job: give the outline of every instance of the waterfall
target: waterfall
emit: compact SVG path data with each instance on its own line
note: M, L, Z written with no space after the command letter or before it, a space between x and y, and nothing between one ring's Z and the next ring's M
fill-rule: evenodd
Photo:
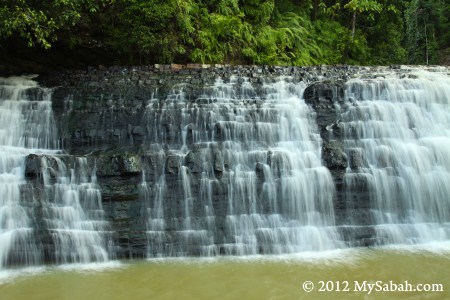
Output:
M50 93L44 89L38 89L36 83L29 78L12 78L6 79L0 78L0 166L0 269L10 265L27 265L39 263L42 259L41 248L37 242L33 228L33 216L34 204L30 195L23 196L20 188L26 184L24 173L24 162L27 155L39 149L51 146L55 140L52 126ZM34 101L33 97L42 101Z
M335 193L333 180L328 170L321 164L321 142L313 112L302 99L305 84L292 82L291 78L281 78L273 82L265 83L258 92L246 78L231 77L227 80L217 79L215 84L203 88L196 99L187 99L183 89L190 88L183 84L175 86L167 99L160 99L155 94L147 108L144 120L150 133L146 142L149 148L157 150L151 170L147 170L141 188L141 197L147 205L147 219L148 256L219 255L276 254L326 250L342 247L341 237L334 226L333 198ZM177 181L182 183L181 194L173 184Z
M95 178L88 179L85 173L87 163L81 159L78 165L78 170L70 174L64 162L57 157L61 152L53 149L58 149L57 133L52 114L51 90L39 87L30 77L0 79L0 269L13 265L37 265L53 256L57 262L73 262L104 261L108 257L97 232L101 226L91 220L95 219L102 224L100 193L95 184ZM25 177L25 166L26 158L31 155L42 156L42 173L46 195L41 197L39 189L35 190ZM42 240L45 231L50 231L55 245L54 250L44 249ZM48 165L48 160L55 161L58 167ZM94 216L88 214L99 214Z
M344 136L344 146L350 161L345 177L346 186L349 190L358 189L358 185L366 186L369 192L372 222L375 226L377 244L411 244L449 240L450 234L450 78L438 72L416 71L402 77L393 74L371 79L353 79L347 82L346 95L348 110L342 114L341 119Z
M325 251L364 245L424 244L450 241L450 81L447 68L418 68L412 69L339 67L325 76L321 70L287 68L273 73L271 69L243 68L169 71L144 67L130 73L131 78L149 78L121 82L125 72L102 70L105 81L93 83L83 78L97 78L97 74L75 72L72 79L67 73L68 86L52 94L52 90L41 87L30 77L0 79L0 268L56 263L79 263L102 262L115 257L170 257L236 255L271 255ZM55 122L51 102L59 121ZM356 70L349 80L349 70ZM61 125L59 138L56 123Z
M74 263L103 262L108 260L108 252L105 240L108 234L105 230L107 224L104 220L104 211L102 210L100 190L96 183L95 171L91 176L87 174L88 167L86 158L77 158L72 169L68 169L65 163L57 157L42 157L42 170L45 188L44 201L44 217L46 221L48 230L51 234L55 247L54 260L59 263Z

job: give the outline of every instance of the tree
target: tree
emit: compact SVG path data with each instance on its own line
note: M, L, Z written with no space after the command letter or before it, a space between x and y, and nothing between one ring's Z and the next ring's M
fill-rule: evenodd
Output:
M404 11L407 4L404 0L378 0L381 7L380 12L374 15L373 18L367 18L361 19L361 23L360 25L364 27L364 34L368 43L369 51L368 60L367 64L399 64L406 63L406 51L403 44L402 45L404 34L404 23L402 11Z
M351 1L344 5L344 7L352 12L352 39L354 39L355 33L356 23L356 19L357 13L361 13L366 12L370 15L368 16L373 19L373 13L376 12L380 12L381 10L381 5L375 0L351 0Z
M443 1L439 0L434 1L428 0L412 0L405 14L406 28L406 46L408 53L408 59L409 63L420 64L424 64L437 63L439 58L439 49L444 49L450 47L449 21L450 6Z
M447 0L229 0L51 0L44 1L27 0L3 0L0 5L0 40L20 44L24 39L29 46L37 46L49 49L58 39L57 49L67 49L67 45L72 46L78 45L77 50L95 53L108 53L108 57L114 57L114 63L170 63L174 62L237 63L295 65L344 63L353 64L380 64L403 63L407 55L409 63L437 63L445 48L450 54L450 36L449 25L450 7ZM4 47L0 47L1 51L10 51Z
M58 31L70 28L76 25L81 19L83 14L95 13L101 7L115 0L102 0L98 1L92 0L81 0L77 1L63 0L34 1L30 0L4 0L0 8L0 38L4 38L9 37L15 34L26 40L29 46L39 45L47 49L51 47L52 42L58 39Z

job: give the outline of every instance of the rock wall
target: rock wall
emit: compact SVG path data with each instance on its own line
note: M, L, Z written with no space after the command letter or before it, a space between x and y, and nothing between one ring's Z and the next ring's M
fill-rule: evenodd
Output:
M103 205L114 239L115 251L118 258L145 257L147 252L146 245L145 204L140 196L140 186L143 174L151 180L164 172L170 194L165 201L174 202L173 210L183 194L178 173L179 161L164 144L182 144L180 122L182 111L178 109L159 111L153 115L146 115L146 106L159 104L149 100L157 98L161 101L173 96L179 86L183 86L183 97L197 103L206 100L202 98L204 87L213 84L218 77L226 81L233 76L238 77L234 92L239 93L244 77L254 86L255 90L264 93L263 84L275 80L281 76L288 81L308 83L304 94L305 101L314 109L322 140L322 150L323 164L331 171L337 192L334 202L337 226L350 245L369 245L373 243L367 189L362 185L360 189L343 195L343 176L347 167L357 164L357 157L347 157L343 150L338 117L340 110L345 110L344 94L346 80L358 72L370 77L377 69L345 66L294 67L201 65L193 64L188 66L174 65L159 65L124 68L120 67L101 67L85 70L60 72L39 77L40 85L54 88L53 99L53 109L59 133L61 146L69 160L77 155L87 157L90 167L95 169L102 193ZM219 183L213 187L213 205L216 213L225 215L224 199L227 188ZM202 167L196 149L192 149L183 162L193 174L198 174ZM31 179L39 177L40 168L38 156L28 156L26 176ZM223 158L211 149L211 158L217 178L221 177L221 167ZM151 147L156 143L163 145L164 155ZM353 206L348 208L348 197L354 197ZM208 128L221 135L219 128ZM187 128L187 142L192 132ZM215 240L221 241L220 231ZM264 99L264 95L260 93L259 98ZM350 224L356 226L342 226Z

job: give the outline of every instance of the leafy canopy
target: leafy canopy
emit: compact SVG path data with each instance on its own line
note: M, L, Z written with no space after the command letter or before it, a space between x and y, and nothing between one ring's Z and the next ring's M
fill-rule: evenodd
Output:
M51 0L44 1L28 0L3 0L0 5L0 42L24 40L30 47L42 47L48 50L56 41L63 45L86 47L98 47L118 57L121 63L169 63L173 62L238 63L288 65L332 64L344 63L361 64L420 63L437 63L444 52L450 48L449 5L443 0L248 0Z

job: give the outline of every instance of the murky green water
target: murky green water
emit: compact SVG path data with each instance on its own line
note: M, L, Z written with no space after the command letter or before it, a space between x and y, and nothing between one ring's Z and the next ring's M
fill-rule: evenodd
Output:
M124 262L108 264L73 267L54 267L2 272L0 278L0 300L19 299L80 299L84 300L97 299L286 299L450 299L450 251L401 250L385 249L355 249L327 253L296 256L198 259L178 259ZM384 288L392 289L395 285L399 289L434 289L439 291L422 292L418 291L378 291ZM303 284L310 280L314 285L314 290L306 293ZM305 288L312 288L311 283L306 283ZM375 284L371 293L369 284Z

